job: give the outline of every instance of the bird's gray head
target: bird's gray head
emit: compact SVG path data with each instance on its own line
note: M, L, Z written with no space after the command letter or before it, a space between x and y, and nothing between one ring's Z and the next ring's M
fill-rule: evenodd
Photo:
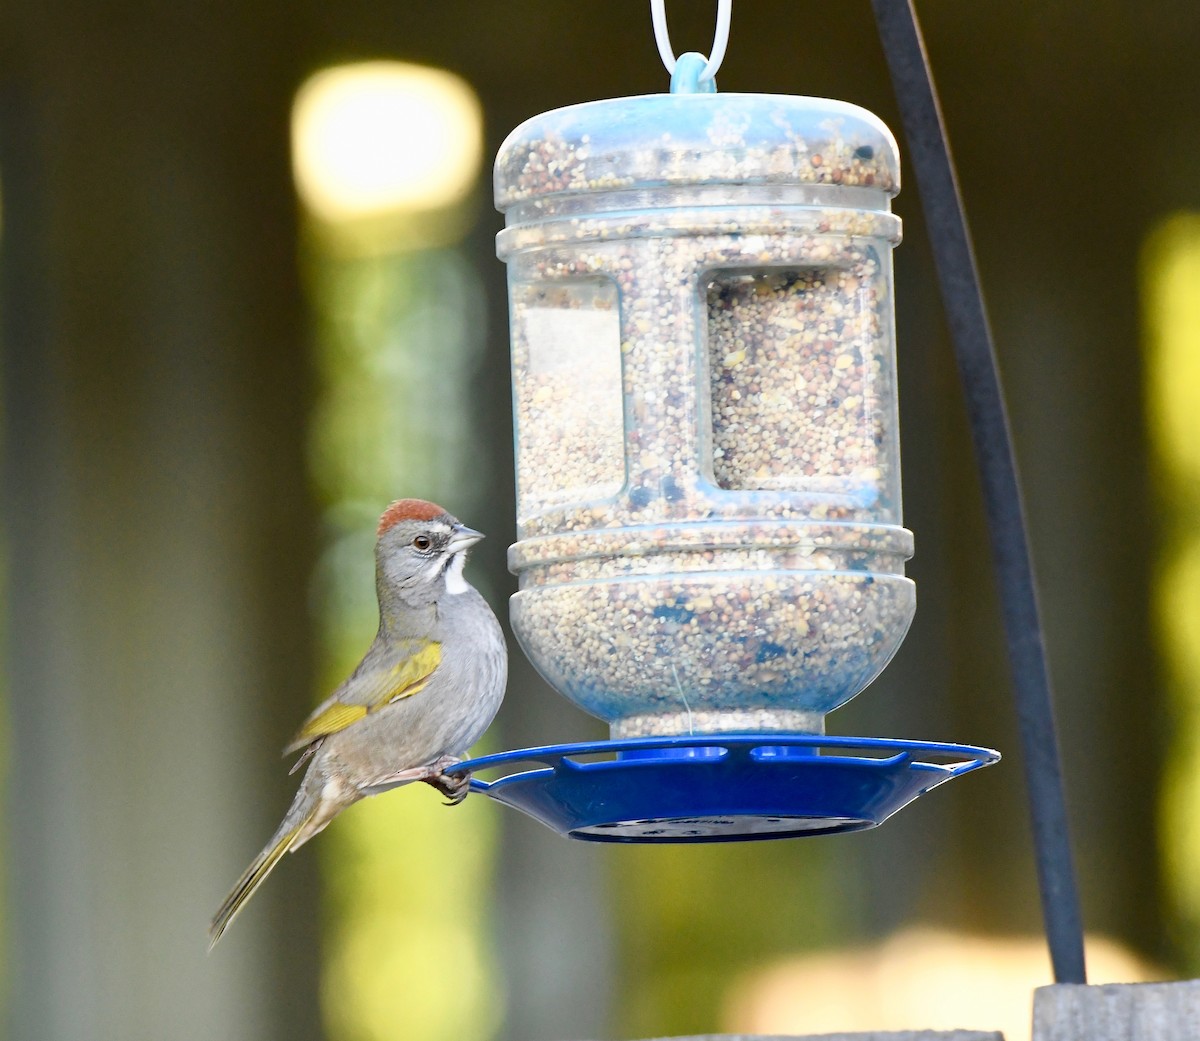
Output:
M462 573L469 549L485 536L467 527L440 506L421 499L404 499L391 504L383 514L378 526L376 556L378 586L382 598L385 590L393 593L412 605L432 603L443 596L463 593L469 588Z

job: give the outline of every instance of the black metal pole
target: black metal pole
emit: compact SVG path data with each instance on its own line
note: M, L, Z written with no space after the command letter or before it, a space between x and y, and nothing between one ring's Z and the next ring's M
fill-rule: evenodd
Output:
M1006 633L1023 754L1044 922L1056 983L1086 983L1082 924L1071 850L1049 675L1045 655L1033 570L1012 443L992 341L967 224L930 67L912 0L872 0L877 26L892 77L930 237L943 302L961 376L980 474Z

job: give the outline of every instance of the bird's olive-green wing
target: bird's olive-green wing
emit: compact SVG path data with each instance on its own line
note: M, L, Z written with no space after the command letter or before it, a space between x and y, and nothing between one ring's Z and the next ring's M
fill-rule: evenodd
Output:
M286 755L319 739L338 732L385 706L414 695L423 689L441 661L441 644L433 641L414 641L411 648L402 648L399 656L359 670L312 713L284 751Z

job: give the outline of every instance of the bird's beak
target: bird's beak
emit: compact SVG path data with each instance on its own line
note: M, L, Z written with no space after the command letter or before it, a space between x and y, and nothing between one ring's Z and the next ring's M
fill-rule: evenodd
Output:
M451 553L457 553L469 549L484 538L484 534L459 523L452 528L452 535L447 547Z

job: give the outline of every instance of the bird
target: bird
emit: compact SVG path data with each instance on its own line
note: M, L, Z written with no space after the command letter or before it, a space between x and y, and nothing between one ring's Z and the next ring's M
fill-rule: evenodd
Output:
M379 520L375 550L376 584L380 618L377 635L351 676L311 713L283 754L302 753L290 772L307 767L295 798L275 833L234 886L210 923L210 951L285 853L293 852L324 829L341 811L365 797L416 781L428 782L456 806L468 795L470 775L453 770L492 722L502 702L507 680L507 649L500 625L484 597L462 576L469 550L484 537L432 502L409 498L390 503Z

